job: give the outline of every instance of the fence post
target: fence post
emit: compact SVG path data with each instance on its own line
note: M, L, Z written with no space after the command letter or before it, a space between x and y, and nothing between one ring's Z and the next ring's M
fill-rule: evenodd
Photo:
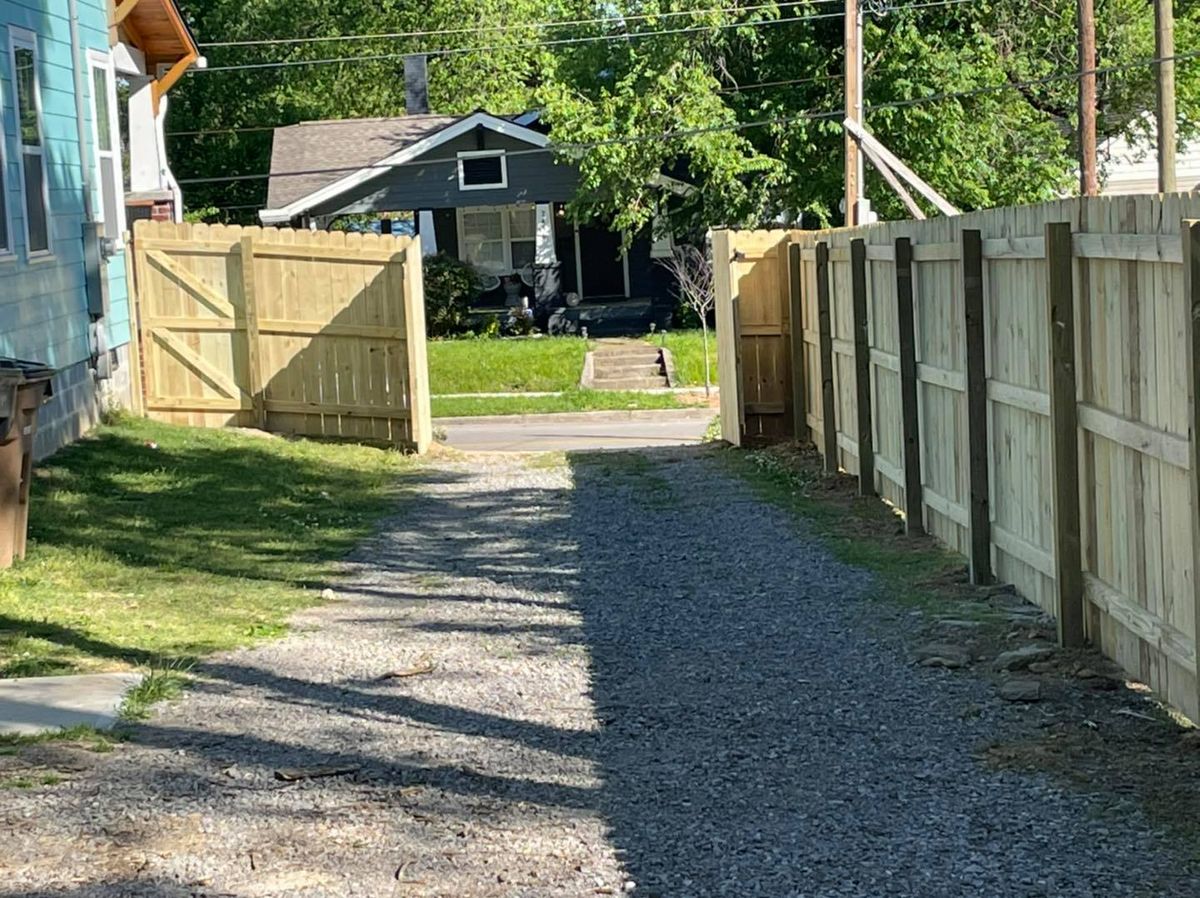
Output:
M409 239L403 255L403 291L405 331L405 353L407 357L411 440L418 455L427 451L432 440L432 427L426 339L425 303L423 285L423 255L419 236Z
M970 554L971 581L977 585L992 582L989 495L986 358L982 264L982 240L980 230L962 230L961 245L965 330L965 354L968 454Z
M838 469L837 429L834 397L831 307L829 269L829 245L823 241L816 244L816 269L818 312L819 352L820 360L824 466L827 472L836 473Z
M255 423L258 428L265 430L267 426L267 414L265 404L265 389L262 377L262 368L260 360L260 343L254 263L253 238L248 234L241 237L240 246L240 257L242 273L242 289L246 322L247 358L248 383L253 405Z
M788 256L789 262L791 357L792 377L793 431L796 441L808 441L811 437L807 419L807 396L804 357L804 330L801 247L797 243L790 243Z
M724 440L734 446L742 445L744 422L741 415L741 374L738 360L737 319L732 279L733 253L729 230L721 229L712 232L712 258L714 281L716 332L718 351L718 378L720 397L721 436Z
M130 300L130 338L129 350L131 410L137 416L146 417L148 414L144 380L144 354L142 325L143 311L143 292L147 275L145 265L144 250L138 245L148 222L135 222L133 237L128 257L131 262L127 277Z
M911 240L902 236L895 240L895 253L900 386L905 493L906 532L913 534L924 534L923 513L923 498L918 403L918 390Z
M1193 584L1200 569L1200 396L1197 392L1200 388L1200 314L1200 221L1184 221L1182 227L1185 295L1188 306L1188 324L1187 357L1190 382L1188 417L1189 424L1191 509ZM1195 606L1193 644L1200 653L1200 589L1193 588L1193 599ZM1200 708L1200 670L1197 674L1197 701Z
M1078 646L1084 643L1083 597L1078 470L1078 431L1076 397L1075 332L1072 236L1070 223L1048 223L1045 228L1048 318L1050 333L1050 420L1054 498L1054 530L1056 605L1059 642L1065 646Z
M859 495L864 496L875 496L872 410L871 402L870 361L866 276L866 249L864 239L858 238L850 242L854 331L854 350L857 426L857 446L859 470Z

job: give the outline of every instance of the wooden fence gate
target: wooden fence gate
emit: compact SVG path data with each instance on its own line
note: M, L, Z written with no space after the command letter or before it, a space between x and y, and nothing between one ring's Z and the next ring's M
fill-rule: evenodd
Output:
M275 432L384 442L424 452L431 440L420 243L414 239L344 233L179 224L139 221L134 233L135 289L141 361L140 384L134 384L147 415L158 420L201 426L251 426Z
M713 239L718 308L723 437L736 444L768 433L754 404L765 383L773 384L773 408L793 406L791 436L813 440L829 468L857 475L862 494L880 496L905 512L909 529L924 529L968 558L976 581L1001 578L1058 619L1061 641L1071 646L1088 640L1196 721L1200 719L1200 591L1195 583L1200 566L1200 228L1200 200L1193 195L1084 199L831 231L716 232ZM789 361L748 359L746 331L770 320Z

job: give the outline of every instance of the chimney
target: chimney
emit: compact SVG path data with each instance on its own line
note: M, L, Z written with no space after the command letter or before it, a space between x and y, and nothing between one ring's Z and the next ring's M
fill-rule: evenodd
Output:
M423 54L416 54L404 56L405 101L405 108L408 115L426 114L430 113L428 95L427 66L427 57Z

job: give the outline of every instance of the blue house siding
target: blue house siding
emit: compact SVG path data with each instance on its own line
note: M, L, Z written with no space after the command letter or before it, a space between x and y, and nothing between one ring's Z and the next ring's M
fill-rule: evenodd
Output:
M38 450L41 455L86 432L98 414L101 390L90 370L92 356L83 245L85 214L83 164L92 165L92 147L81 161L76 118L74 61L72 57L71 28L65 0L0 0L0 119L5 155L3 191L9 215L13 253L0 259L0 354L40 360L57 368L54 400L42 411ZM50 256L30 259L26 242L13 65L9 42L14 28L35 34L42 110L43 159L49 195ZM119 255L109 262L110 315L105 323L110 349L129 343L129 308L124 256ZM81 52L108 49L106 0L78 0ZM91 97L83 98L89 142L92 136ZM85 90L91 90L91 78L84 76Z

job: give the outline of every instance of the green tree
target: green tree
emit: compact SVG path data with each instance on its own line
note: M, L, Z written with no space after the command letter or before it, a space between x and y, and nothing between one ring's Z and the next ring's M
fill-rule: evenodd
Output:
M466 52L430 58L430 101L437 112L542 110L564 157L580 165L583 179L573 210L581 217L611 220L629 235L647 227L667 205L676 224L750 226L803 213L807 224L836 223L842 188L842 25L837 4L772 5L765 0L485 0L467 5L457 0L316 0L299 8L284 0L184 0L198 34L207 40L451 30L421 37L210 49L212 66L264 61L358 57L345 63L192 74L172 95L168 130L220 129L287 124L305 120L403 113L403 53L439 47L463 48ZM1039 201L1072 189L1075 166L1075 4L1069 0L990 0L920 8L913 0L892 0L890 10L868 18L865 34L867 127L932 185L963 209ZM1099 66L1101 136L1147 137L1153 100L1153 15L1146 0L1097 0ZM173 166L180 178L262 173L269 167L270 131L171 137ZM256 181L189 186L189 206L262 204L267 183ZM1200 117L1200 65L1181 59L1177 69L1181 138L1195 134ZM1186 51L1200 36L1200 0L1176 0L1177 46ZM883 217L903 217L905 209L869 167L867 193ZM679 197L657 177L663 173L685 176L697 189ZM607 22L535 28L532 23L599 17Z
M168 137L173 169L180 179L259 174L269 170L271 130L245 131L313 120L404 115L403 54L436 47L489 48L429 59L430 99L434 112L453 114L484 107L502 113L528 110L547 52L529 47L539 39L540 29L488 30L499 23L538 22L566 15L553 0L478 0L468 5L448 0L313 0L300 6L290 0L181 0L199 41L256 41L277 38L310 38L309 43L206 48L210 67L284 61L355 58L341 63L192 73L171 92L167 132L204 130L217 133ZM264 203L267 183L263 180L190 185L186 191L188 205L225 207ZM322 41L314 39L349 35L475 29L469 33L347 41Z

